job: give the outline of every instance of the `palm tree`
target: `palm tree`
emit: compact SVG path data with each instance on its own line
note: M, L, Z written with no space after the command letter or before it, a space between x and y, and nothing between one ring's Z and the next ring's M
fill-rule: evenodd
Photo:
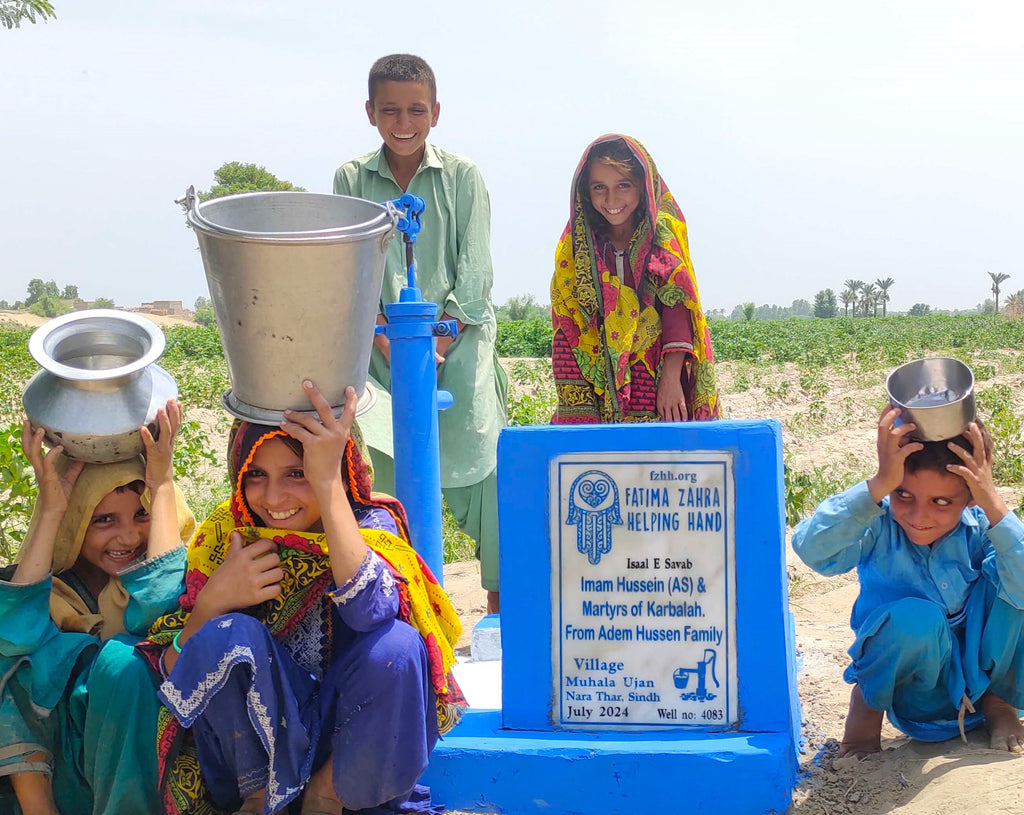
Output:
M850 305L856 305L857 301L857 292L848 288L840 294L840 299L844 305L844 316L849 316L849 309Z
M864 284L864 281L852 279L845 280L846 291L852 295L852 299L851 301L854 306L853 316L856 317L856 306L858 302L858 296L860 291Z
M875 285L871 283L864 283L860 289L861 297L860 302L863 308L864 316L867 317L869 308L874 308L877 317L877 291Z
M1000 287L1002 283L1009 279L1010 275L1003 273L998 273L988 272L989 275L992 280L992 285L991 290L995 299L995 310L998 315L999 312L999 301Z
M755 315L756 307L755 303L751 302L743 303L742 309L745 321L749 322L753 320Z
M1005 308L1008 315L1015 317L1019 317L1024 315L1024 290L1020 290L1010 295L1006 301Z
M55 12L51 3L46 0L0 0L0 26L8 29L19 28L23 20L33 23L37 22L37 17L44 21L48 18L55 18Z
M894 280L891 277L883 279L876 279L875 284L879 290L877 300L882 304L883 312L883 317L885 317L887 313L886 304L891 298L888 293L888 289L894 284Z

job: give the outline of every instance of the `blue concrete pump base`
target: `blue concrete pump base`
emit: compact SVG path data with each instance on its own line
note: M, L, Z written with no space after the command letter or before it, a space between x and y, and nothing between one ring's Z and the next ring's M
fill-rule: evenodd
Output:
M423 782L431 787L432 798L455 810L521 815L543 813L550 815L632 815L636 813L713 813L721 815L786 812L793 783L792 764L779 758L794 750L790 733L663 733L631 734L518 731L501 730L501 711L470 711L458 727L437 744Z

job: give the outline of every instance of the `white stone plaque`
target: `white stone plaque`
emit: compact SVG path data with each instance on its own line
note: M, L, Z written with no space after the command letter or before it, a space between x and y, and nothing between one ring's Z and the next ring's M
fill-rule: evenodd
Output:
M566 454L553 459L550 481L552 562L553 723L563 727L595 728L728 727L738 720L735 639L735 497L732 454L716 451L633 451Z

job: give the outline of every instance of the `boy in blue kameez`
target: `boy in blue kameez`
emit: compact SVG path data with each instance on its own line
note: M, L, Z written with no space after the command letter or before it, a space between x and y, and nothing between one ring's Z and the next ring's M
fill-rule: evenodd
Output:
M807 565L826 576L857 569L861 590L852 610L851 625L856 635L844 679L853 686L840 755L862 755L880 751L882 716L903 732L918 740L939 741L984 723L993 749L1020 753L1024 747L1024 730L1016 710L1024 706L1024 649L1024 526L998 495L992 479L992 437L980 422L971 422L961 436L942 442L913 441L914 423L899 423L900 408L888 408L880 419L877 433L878 471L873 477L822 503L812 517L801 522L793 533L793 548Z

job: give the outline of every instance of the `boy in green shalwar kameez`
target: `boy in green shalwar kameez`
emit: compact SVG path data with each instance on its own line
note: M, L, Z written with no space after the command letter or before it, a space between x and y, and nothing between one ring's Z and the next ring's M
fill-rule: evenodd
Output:
M476 542L481 565L481 583L488 592L488 613L498 612L498 557L496 451L498 434L506 422L506 378L495 353L496 323L491 297L490 216L489 199L481 173L472 161L429 144L426 140L440 113L434 74L425 61L412 55L397 54L379 58L370 71L366 113L384 141L379 149L340 166L334 177L334 193L376 201L392 200L407 191L424 199L426 208L416 246L417 282L424 300L435 302L441 319L457 321L458 338L437 338L438 387L453 394L454 406L439 414L442 493L461 529ZM393 241L388 251L378 323L384 323L383 306L397 301L406 280L405 250L401 241ZM374 379L390 390L390 357L387 338L377 336L369 370ZM374 440L367 425L367 440L372 449Z

